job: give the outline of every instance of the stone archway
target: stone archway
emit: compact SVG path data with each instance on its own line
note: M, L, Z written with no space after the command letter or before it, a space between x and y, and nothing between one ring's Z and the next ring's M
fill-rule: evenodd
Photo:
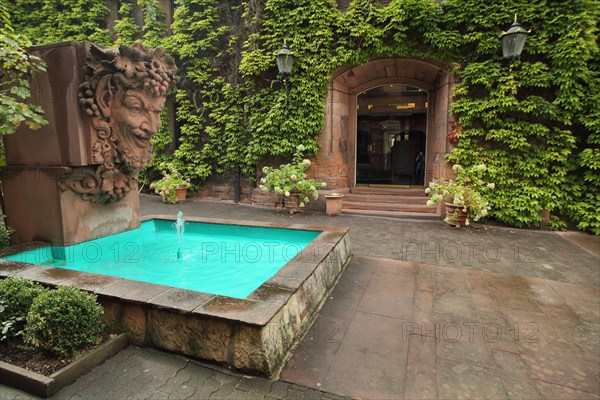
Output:
M378 59L359 66L350 66L339 68L333 73L325 103L325 122L323 131L318 139L321 148L316 157L316 168L313 172L318 178L327 182L330 189L347 189L355 186L356 176L357 94L378 86L390 84L409 84L429 91L427 126L425 172L425 183L443 174L444 155L452 149L446 139L449 117L449 107L451 99L451 90L456 81L454 76L443 66L429 61L410 58L397 58L395 59Z

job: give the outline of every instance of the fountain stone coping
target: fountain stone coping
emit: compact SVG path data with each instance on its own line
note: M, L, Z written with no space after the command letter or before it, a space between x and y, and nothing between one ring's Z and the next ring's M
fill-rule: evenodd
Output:
M329 226L187 217L185 221L257 227L318 231L319 235L300 253L245 299L240 299L107 276L63 269L4 260L0 260L0 279L13 274L51 286L65 286L74 285L80 289L96 294L105 310L105 322L114 332L126 332L133 343L160 348L200 358L242 371L275 378L299 340L308 329L347 265L351 256L348 228ZM176 220L174 215L149 215L141 218L142 221L153 219Z

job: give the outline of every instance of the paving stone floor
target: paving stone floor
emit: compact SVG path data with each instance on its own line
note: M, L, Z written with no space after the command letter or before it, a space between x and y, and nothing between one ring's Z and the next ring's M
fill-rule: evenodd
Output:
M283 380L350 397L372 399L419 398L528 399L587 398L596 399L600 393L600 340L599 287L559 282L552 280L429 265L378 258L355 256L312 327L281 374Z
M307 387L281 381L275 381L223 372L205 366L182 356L130 346L55 395L52 399L220 399L316 399L333 400L344 399L339 396L327 393ZM0 386L0 396L1 400L22 399L36 399L38 398L6 386Z
M439 222L412 221L354 216L325 217L321 211L290 216L282 211L221 203L187 201L180 205L164 205L158 197L142 195L141 203L142 214L173 214L182 209L186 215L221 218L349 226L355 256L308 333L276 381L242 376L211 368L184 357L131 346L56 394L56 399L185 399L189 398L206 399L336 399L342 396L370 399L433 398L491 398L600 399L600 238L578 233L558 233L478 226L474 229L457 230ZM25 393L0 385L0 399L33 398Z

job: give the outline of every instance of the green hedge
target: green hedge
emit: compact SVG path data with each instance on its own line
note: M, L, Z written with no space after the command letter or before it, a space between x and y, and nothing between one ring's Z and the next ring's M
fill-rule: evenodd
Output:
M10 276L5 279L0 280L0 319L1 339L8 339L16 336L25 328L25 318L35 298L47 289L38 284L19 277Z
M54 290L45 291L35 298L27 314L24 338L26 343L58 355L68 355L87 345L99 343L100 334L104 328L103 315L103 307L97 303L95 295L84 292L72 287L61 287Z
M68 355L87 345L98 343L102 331L104 327L102 306L97 303L97 296L79 290L74 287L61 287L57 289L48 289L34 282L18 277L11 276L0 280L0 316L1 340L13 338L22 334L25 343L33 347L42 349L59 356Z

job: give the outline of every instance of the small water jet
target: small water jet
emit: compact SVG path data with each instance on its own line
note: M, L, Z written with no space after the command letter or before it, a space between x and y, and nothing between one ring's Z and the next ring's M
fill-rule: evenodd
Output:
M184 231L185 233L185 222L182 211L177 212L177 219L174 225L177 233L178 238L178 242L177 259L182 259L183 257Z

